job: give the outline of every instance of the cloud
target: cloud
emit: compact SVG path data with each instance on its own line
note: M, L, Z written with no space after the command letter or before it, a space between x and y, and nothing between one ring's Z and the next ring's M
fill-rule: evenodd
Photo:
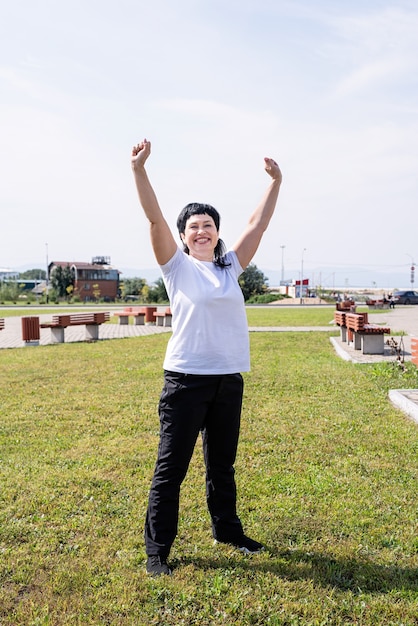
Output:
M336 92L340 97L367 89L369 93L374 87L392 88L396 84L408 81L411 87L411 78L418 67L418 44L416 36L418 29L418 10L388 7L383 10L377 10L331 18L330 24L334 30L334 41L327 45L334 55L336 62L344 74L336 84Z
M370 91L377 86L382 85L386 86L393 81L397 82L402 74L407 74L410 70L404 60L400 58L398 59L391 59L383 61L376 61L365 65L355 70L345 77L337 84L336 89L337 96L344 96L363 91L366 89Z
M129 165L130 145L145 135L154 145L148 169L161 204L172 226L182 205L193 199L211 202L222 211L224 240L231 244L268 184L262 157L271 155L280 162L284 177L278 211L257 256L257 264L277 263L278 246L285 245L289 260L307 246L306 263L324 257L334 264L365 259L388 264L405 249L414 254L417 199L417 115L418 11L414 3L401 0L388 5L378 1L348 3L268 0L198 2L181 0L174 5L165 0L158 4L122 0L117 6L109 0L87 4L77 0L70 6L43 4L40 12L31 1L22 0L28 11L21 11L22 3L7 5L11 23L0 42L3 64L0 70L1 173L0 205L6 215L2 265L20 265L21 256L32 257L42 241L48 240L52 256L83 260L96 253L110 255L117 264L131 267L152 265L147 226L138 205ZM376 235L372 220L379 214L386 233Z

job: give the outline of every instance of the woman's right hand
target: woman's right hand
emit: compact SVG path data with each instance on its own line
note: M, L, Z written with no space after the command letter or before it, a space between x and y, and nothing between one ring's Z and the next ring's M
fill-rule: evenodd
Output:
M145 139L132 148L131 163L133 168L143 167L146 161L150 154L151 150L151 143Z

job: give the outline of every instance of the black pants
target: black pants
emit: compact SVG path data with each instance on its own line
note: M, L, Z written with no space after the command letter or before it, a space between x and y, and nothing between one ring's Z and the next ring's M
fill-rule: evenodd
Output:
M160 438L157 461L151 487L145 526L145 543L147 555L159 555L166 558L177 533L180 487L186 475L199 432L202 432L203 448L206 467L206 492L207 502L212 521L212 530L214 538L226 542L239 538L244 532L236 511L236 488L233 465L235 461L239 435L243 388L242 374L220 375L190 375L165 371L165 381L159 404L160 426Z

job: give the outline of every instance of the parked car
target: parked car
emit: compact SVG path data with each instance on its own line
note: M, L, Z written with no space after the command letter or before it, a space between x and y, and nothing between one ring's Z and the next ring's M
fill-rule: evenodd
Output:
M408 291L401 291L394 293L393 298L395 304L403 304L407 305L412 304L418 304L418 292L410 290Z

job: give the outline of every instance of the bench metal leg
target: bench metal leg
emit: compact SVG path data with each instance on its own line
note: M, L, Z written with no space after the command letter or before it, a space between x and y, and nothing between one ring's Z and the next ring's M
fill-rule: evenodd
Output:
M145 314L134 315L134 325L145 325Z
M99 336L99 326L100 325L97 324L93 325L86 325L86 340L98 340Z
M172 316L170 315L166 315L164 319L164 326L167 327L171 327L172 325Z
M55 328L51 328L51 343L64 343L64 330L66 330L62 327L57 327Z
M362 350L363 354L384 354L384 334L371 334L369 335L362 335Z
M341 341L343 342L347 342L347 328L345 326L341 326L340 328L341 334Z
M128 325L129 323L129 316L124 316L120 315L119 318L119 324L122 325Z

